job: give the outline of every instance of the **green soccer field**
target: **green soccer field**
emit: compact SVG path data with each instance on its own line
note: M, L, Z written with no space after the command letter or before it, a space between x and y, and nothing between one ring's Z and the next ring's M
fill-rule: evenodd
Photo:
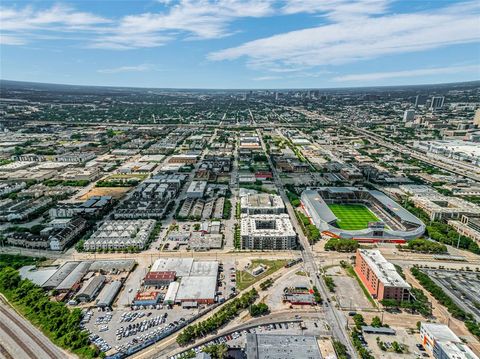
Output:
M335 215L338 219L337 221L337 225L340 229L351 230L356 230L363 229L367 228L369 222L376 222L380 221L367 207L361 204L332 204L328 205L330 209Z

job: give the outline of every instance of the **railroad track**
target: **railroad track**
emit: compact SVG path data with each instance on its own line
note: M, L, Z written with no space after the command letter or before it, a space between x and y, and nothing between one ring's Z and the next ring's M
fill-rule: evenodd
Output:
M23 323L19 320L7 310L0 306L0 312L10 319L13 322L29 336L48 356L53 359L63 359L63 357L55 353L43 342ZM27 346L25 346L25 343L19 343L16 341L23 350L27 351ZM5 325L0 323L2 327ZM8 328L7 328L10 332L12 331ZM35 358L37 357L32 353ZM8 331L4 329L6 332ZM44 358L39 358L42 359Z
M27 354L29 358L36 359L42 359L35 354L11 329L2 322L0 320L0 329L4 331L9 337L13 339L18 346Z
M2 356L6 359L14 359L14 358L0 342L0 355L4 355Z

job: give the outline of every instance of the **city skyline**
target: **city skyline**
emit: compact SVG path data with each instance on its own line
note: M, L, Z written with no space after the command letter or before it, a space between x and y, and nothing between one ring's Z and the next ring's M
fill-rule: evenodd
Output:
M480 33L478 23L480 4L469 1L416 2L384 1L352 1L340 0L331 2L254 0L246 2L222 1L201 1L81 2L77 1L16 3L7 0L1 8L1 78L10 80L87 85L168 88L254 89L299 88L333 88L408 85L471 81L480 79L479 54Z

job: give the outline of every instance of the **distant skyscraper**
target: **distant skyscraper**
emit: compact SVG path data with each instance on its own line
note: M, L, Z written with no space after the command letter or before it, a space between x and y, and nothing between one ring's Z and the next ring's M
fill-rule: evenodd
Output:
M479 108L477 109L476 109L474 117L473 124L479 127L480 127L480 108Z
M415 110L411 109L409 109L404 112L403 121L406 122L413 121L415 117Z
M446 99L442 96L435 96L431 98L430 109L434 110L443 108L444 103L444 99Z
M427 100L427 96L425 95L417 95L415 101L415 105L416 107L425 105Z

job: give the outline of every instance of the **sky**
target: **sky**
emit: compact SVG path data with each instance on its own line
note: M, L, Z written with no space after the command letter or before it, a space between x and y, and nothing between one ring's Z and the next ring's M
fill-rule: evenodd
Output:
M1 0L0 8L0 78L21 81L90 85L168 88L321 88L424 84L480 80L480 1L416 0L139 0L66 1L30 0Z

